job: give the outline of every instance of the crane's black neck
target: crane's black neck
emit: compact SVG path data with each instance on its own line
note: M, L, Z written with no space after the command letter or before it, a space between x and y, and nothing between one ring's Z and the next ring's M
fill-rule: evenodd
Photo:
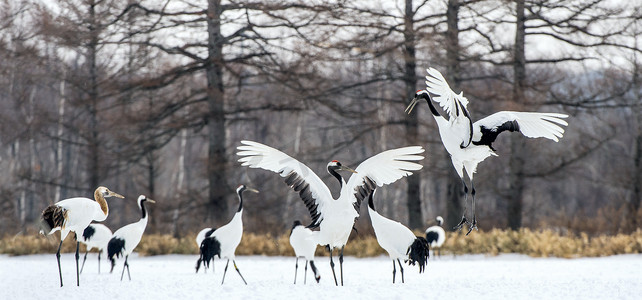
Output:
M142 216L141 219L145 219L147 216L147 211L145 205L146 199L144 199L140 201L140 204Z
M374 192L373 192L369 194L368 199L368 206L374 211L376 211L373 200L373 196Z
M339 168L335 166L329 166L328 169L328 173L333 176L339 181L340 187L342 187L343 183L343 178L335 170Z
M237 193L239 198L239 206L237 210L237 212L241 212L241 211L243 208L243 197L242 195L245 190L245 188L240 188L242 189L238 189Z
M427 94L429 93L423 93L419 95L419 99L420 98L424 99L428 103L430 110L433 115L433 116L438 117L442 115L437 111L437 110L433 104L429 95Z

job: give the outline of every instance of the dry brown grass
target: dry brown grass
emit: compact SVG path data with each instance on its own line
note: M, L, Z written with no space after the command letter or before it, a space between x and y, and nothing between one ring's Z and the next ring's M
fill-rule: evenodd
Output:
M590 236L584 233L578 234L562 234L549 230L535 230L523 229L516 231L495 229L485 232L481 231L472 233L467 237L461 232L448 233L447 241L442 248L442 254L460 255L465 254L481 254L496 255L502 253L520 253L535 257L562 257L566 258L606 256L619 254L642 253L642 228L631 234L603 235ZM140 255L185 254L197 254L198 250L194 241L196 232L179 239L168 235L146 234L136 249ZM267 234L245 233L241 243L237 250L237 255L273 255L292 256L293 251L289 244L289 238L286 234L277 237ZM5 236L0 242L0 254L17 255L25 255L43 253L55 253L58 245L58 234L48 238L33 234L31 235ZM360 257L378 256L385 253L373 236L361 236L350 240L345 249L344 255ZM75 242L73 237L67 239L63 245L62 252L75 252ZM317 256L328 256L324 247L317 247Z

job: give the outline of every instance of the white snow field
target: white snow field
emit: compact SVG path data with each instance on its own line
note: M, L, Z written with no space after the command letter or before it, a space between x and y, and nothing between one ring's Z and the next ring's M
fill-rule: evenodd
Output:
M405 267L405 284L392 284L392 262L385 256L370 258L344 257L344 287L335 287L327 257L317 257L316 262L321 275L320 285L315 283L309 269L307 285L303 285L302 277L304 261L300 258L297 285L293 285L295 258L289 257L241 256L235 261L249 284L245 286L231 264L227 273L225 284L220 286L225 262L217 259L215 273L194 272L197 255L176 255L140 257L134 253L129 259L132 280L120 280L123 260L119 260L113 274L109 274L108 261L103 258L101 268L102 273L98 275L96 253L90 253L81 278L80 287L76 287L74 254L63 254L61 260L65 286L60 289L55 254L12 257L0 254L0 299L173 299L423 299L642 299L642 255L623 255L599 258L562 259L558 258L532 258L521 255L506 254L493 257L484 255L448 256L430 260L425 273L419 274L416 267ZM397 269L397 281L401 279Z

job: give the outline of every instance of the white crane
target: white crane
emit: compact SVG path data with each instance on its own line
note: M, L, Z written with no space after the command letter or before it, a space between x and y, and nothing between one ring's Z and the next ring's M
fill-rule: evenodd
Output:
M422 237L418 237L408 228L399 222L381 216L375 209L373 197L375 192L374 191L368 195L368 210L373 228L378 242L382 248L387 251L393 264L393 283L395 283L395 277L396 273L395 260L398 264L401 272L402 283L404 283L404 270L401 261L402 259L412 265L418 264L420 274L424 271L427 260L429 256L429 243Z
M80 271L82 273L89 251L95 247L98 251L98 273L100 273L100 265L101 255L107 247L107 245L112 236L112 231L106 226L102 224L94 223L87 226L83 232L79 239L80 242L86 245L86 251Z
M343 251L353 227L355 220L359 215L359 208L362 200L378 186L392 183L405 176L411 175L413 171L420 170L423 166L414 162L424 158L420 154L425 151L421 146L414 146L395 149L382 152L362 162L355 171L334 160L327 164L327 172L338 180L341 186L341 190L339 198L335 200L329 189L323 182L310 168L284 153L271 147L252 141L241 141L242 145L238 147L241 165L253 168L260 168L278 173L283 177L287 185L297 192L309 210L312 221L308 228L320 227L316 238L319 245L325 245L330 253L330 262L336 286L338 285L332 257L334 248L340 249L339 257L341 277L341 285L343 285ZM336 172L340 170L346 170L354 173L347 182Z
M202 243L205 238L210 237L212 233L217 229L215 228L203 228L197 235L195 240L196 242L197 247L200 251ZM195 269L197 274L199 270L202 263L205 272L208 267L209 269L210 260L206 261L202 259L204 258L202 252L197 261Z
M62 200L45 208L41 215L40 222L40 233L50 235L59 230L61 231L61 240L56 255L58 266L61 288L63 284L60 261L60 251L62 243L70 232L74 232L78 237L78 233L83 231L92 221L103 221L107 218L109 210L105 198L110 197L125 198L105 187L101 186L94 191L94 200L83 197L77 197ZM77 284L79 287L79 241L77 241L75 257L76 261Z
M438 252L438 256L440 256L440 249L445 241L446 235L444 229L442 228L443 220L442 216L437 216L436 219L437 225L427 228L425 232L426 236L426 239L430 246L433 250L433 256L436 248Z
M320 276L314 263L314 256L317 246L317 242L316 235L319 231L313 231L303 225L299 220L295 220L292 227L289 240L292 247L295 253L296 258L295 267L295 275L294 284L296 284L297 273L298 269L298 261L301 256L306 260L304 276L304 284L307 282L307 277L308 261L314 274L314 277L318 284L320 280Z
M235 262L235 251L241 241L243 232L242 214L243 212L243 192L248 191L258 193L260 192L255 189L247 187L241 183L236 190L239 200L239 206L237 211L229 223L213 231L209 237L205 237L200 246L200 257L197 263L197 271L199 262L202 260L205 266L209 266L210 260L216 256L227 259L221 284L223 284L228 266L231 259L236 270L245 284L248 285Z
M562 118L568 118L567 114L551 113L500 111L477 121L473 123L467 109L468 99L463 96L463 92L456 94L451 90L445 79L440 72L433 68L429 68L426 82L427 90L418 90L405 112L410 113L418 102L423 98L428 103L431 112L437 123L442 142L451 157L452 163L463 183L467 202L468 188L464 180L464 169L470 180L471 186L473 222L468 223L465 210L460 223L455 228L460 230L464 223L470 224L468 234L477 227L475 212L475 190L473 182L473 175L476 171L477 165L488 157L497 155L492 145L498 135L504 131L520 131L525 137L536 138L542 137L557 141L563 136L564 130L560 125L566 126L569 124ZM447 118L441 115L431 101L437 102L449 117Z
M155 201L146 197L145 195L140 195L137 200L137 202L142 214L141 219L137 222L126 225L115 231L108 244L108 257L111 262L111 268L110 273L113 272L116 258L125 257L123 268L121 275L121 281L122 281L125 269L127 269L129 280L131 280L128 261L128 257L140 242L148 221L149 216L145 206L145 202L155 203Z

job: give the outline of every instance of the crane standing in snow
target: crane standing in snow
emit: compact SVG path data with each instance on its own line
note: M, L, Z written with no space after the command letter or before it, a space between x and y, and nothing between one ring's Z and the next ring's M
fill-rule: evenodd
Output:
M129 280L131 280L128 261L128 257L140 242L148 221L148 214L145 206L145 202L155 203L155 201L146 197L145 195L140 195L137 200L137 202L142 214L141 219L137 222L126 225L117 230L113 235L108 244L108 257L111 262L111 271L112 273L115 265L115 260L114 256L119 257L124 256L125 259L121 276L121 281L122 281L125 269L127 269Z
M296 284L296 280L298 268L298 263L299 257L303 257L306 261L304 275L304 285L307 280L308 261L314 274L314 278L318 283L320 280L320 276L314 263L314 255L317 247L317 243L315 235L319 234L307 228L298 220L294 221L289 240L292 247L295 253L296 258L295 267L295 275L294 284Z
M61 240L56 255L58 266L61 288L63 284L60 260L60 251L62 243L70 232L74 232L77 236L79 231L81 232L93 221L103 221L107 218L109 210L105 198L110 197L125 198L105 187L101 186L94 191L94 200L83 197L77 197L62 200L45 208L41 215L40 222L40 233L50 235L59 230L61 231ZM75 256L76 262L77 286L79 286L79 242L77 239Z
M569 125L562 119L569 117L565 114L551 113L500 111L477 121L473 123L467 109L468 99L463 96L463 92L456 94L452 91L440 72L433 68L429 68L426 82L427 90L418 90L405 112L410 113L418 102L422 99L428 103L431 112L437 123L442 142L451 157L452 163L463 183L467 202L468 188L464 180L464 169L471 182L472 209L473 221L469 223L465 211L460 222L455 228L460 230L464 223L469 224L468 234L477 227L475 212L475 190L473 180L473 175L476 171L477 165L488 157L497 155L492 145L498 135L504 131L517 131L530 138L537 138L542 137L557 141L562 137L564 130L560 125ZM437 102L449 117L442 117L431 101Z
M101 255L107 247L108 243L112 236L111 230L106 226L102 224L94 223L86 227L79 239L80 242L86 245L86 251L80 271L82 273L89 251L95 247L98 251L98 273L100 273L100 265Z
M325 245L330 253L330 262L336 286L338 284L332 257L334 248L340 249L339 259L341 276L341 285L343 285L343 251L353 227L355 220L359 215L359 210L362 200L378 186L392 183L405 176L411 175L413 171L421 170L422 166L414 162L424 158L420 155L425 150L419 146L414 146L395 149L382 152L365 160L354 170L343 165L338 161L334 160L327 164L327 172L337 179L341 187L341 192L339 198L335 200L329 189L323 182L310 168L284 153L271 147L252 141L241 141L242 145L238 147L241 165L253 168L260 168L278 173L283 177L287 185L297 192L309 210L312 221L308 228L320 227L316 238L319 245ZM344 170L354 173L347 183L337 171Z
M209 237L204 238L200 246L200 256L197 265L197 272L199 263L202 262L207 267L210 261L215 256L227 259L221 284L224 283L226 272L228 268L230 259L232 260L234 267L241 278L246 285L248 285L241 273L235 262L235 252L242 239L243 229L242 217L243 209L243 192L247 191L259 193L257 189L249 188L242 184L236 190L239 200L239 206L237 211L229 223L213 231Z
M399 222L391 220L380 215L375 209L373 198L375 191L368 195L368 210L373 228L378 242L383 249L387 251L393 264L393 283L395 283L395 277L396 273L395 260L398 264L401 272L402 283L404 283L404 271L401 260L407 261L413 265L417 262L420 274L425 270L425 266L429 255L429 246L427 241L422 237L418 237L408 228Z
M427 228L425 232L426 236L426 239L430 246L433 250L433 257L435 252L435 249L437 249L437 256L440 256L440 249L444 242L446 237L444 229L442 228L443 220L442 216L437 216L436 219L437 225Z

